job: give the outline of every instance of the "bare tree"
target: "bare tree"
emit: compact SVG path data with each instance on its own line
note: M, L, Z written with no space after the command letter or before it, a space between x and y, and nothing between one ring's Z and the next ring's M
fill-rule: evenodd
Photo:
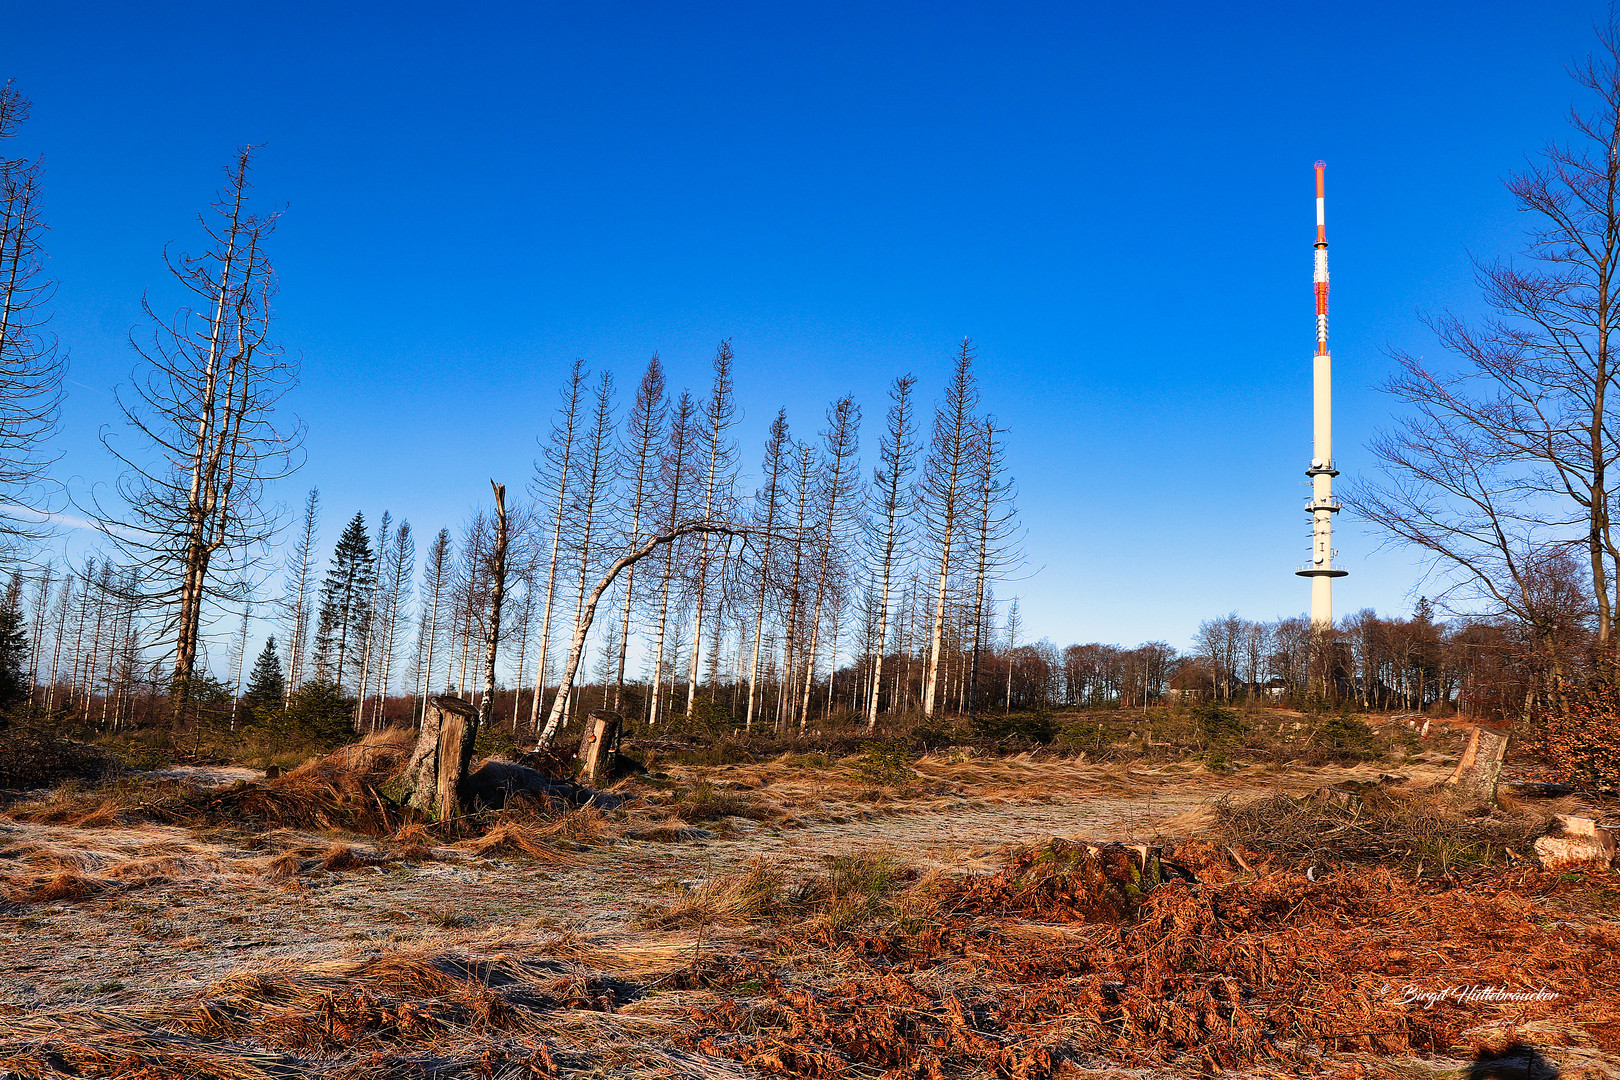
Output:
M263 485L292 471L303 428L277 429L275 407L296 380L296 367L269 340L273 274L264 246L278 215L252 215L247 208L250 148L243 148L226 172L226 185L204 226L211 245L204 254L166 259L172 276L197 298L197 307L184 307L170 320L159 317L148 301L142 306L156 327L150 345L136 345L144 361L130 392L118 392L118 406L143 449L126 451L105 431L102 440L125 470L116 487L123 507L113 512L97 505L95 515L110 543L143 568L143 600L164 607L173 654L172 678L180 686L192 677L206 608L218 600L244 602L252 591L251 571L276 528L276 513L263 499Z
M1610 339L1620 298L1620 24L1612 18L1599 32L1598 51L1575 66L1571 74L1589 96L1589 106L1572 110L1573 143L1549 142L1538 159L1506 182L1516 205L1534 221L1523 261L1477 262L1475 276L1494 315L1471 323L1447 313L1430 323L1456 364L1448 370L1401 351L1394 355L1400 371L1386 386L1415 413L1373 442L1386 479L1353 487L1350 505L1395 536L1426 551L1455 581L1445 596L1481 600L1521 618L1532 605L1529 589L1533 569L1557 545L1578 546L1585 554L1600 643L1613 640L1617 551L1609 514L1617 440L1607 397L1617 373Z
M419 672L420 684L418 710L423 716L427 707L427 699L433 692L432 678L435 648L439 634L440 605L450 573L451 551L451 540L448 528L442 528L430 548L424 568L423 592L427 595L422 607L422 619L419 627L417 652L421 658Z
M931 641L924 680L923 714L932 718L938 705L946 606L958 539L971 497L971 476L974 429L973 411L978 403L978 392L972 371L974 355L970 342L965 338L960 346L944 401L936 408L931 439L918 489L926 533L938 568Z
M496 663L500 638L502 613L506 588L509 541L509 525L505 497L505 486L491 480L495 509L494 532L490 565L490 596L487 622L483 704L479 722L487 725L493 722L496 679Z
M668 535L673 539L661 545L664 553L655 644L652 687L649 704L649 725L655 725L659 722L665 649L671 599L676 576L674 543L691 532L680 532L680 523L686 513L692 480L696 410L689 393L683 392L675 406L667 439L662 453L658 496L664 504L659 535Z
M1017 521L1015 505L1016 489L1005 471L1004 429L998 428L992 418L986 417L976 425L972 474L972 522L969 539L974 578L971 660L966 692L966 712L976 711L980 660L987 601L996 575L1017 562L1019 556L1015 539Z
M288 654L284 684L283 709L289 705L291 695L304 681L304 663L308 651L310 621L316 559L315 545L319 511L319 490L313 487L306 496L302 523L285 566L285 589L280 611L286 624L283 638L287 643Z
M549 651L552 611L563 531L575 464L574 455L586 390L586 370L583 360L576 360L571 369L568 383L563 392L563 404L554 423L530 489L537 506L552 506L552 534L549 554L546 560L547 572L531 716L531 727L538 729Z
M729 517L733 510L737 449L728 432L736 421L731 370L732 354L729 341L721 342L714 359L714 376L710 396L704 404L696 435L698 456L703 474L702 516L706 519ZM710 563L709 536L699 533L694 590L694 616L686 711L690 716L694 706L698 680L702 634L709 593Z
M750 534L749 528L724 523L689 521L651 536L638 547L627 551L614 561L587 597L575 626L567 662L545 727L540 736L539 745L543 747L550 745L561 726L567 697L579 668L585 642L601 598L613 584L621 572L662 548L666 549L688 536L699 534L744 537Z
M758 698L757 687L767 602L772 583L772 541L784 508L785 489L783 476L793 444L789 433L786 410L782 408L771 425L763 465L764 481L756 496L753 521L762 533L753 636L748 678L748 697L745 716L745 731L751 731Z
M822 458L817 480L819 549L814 555L815 590L808 630L809 636L798 721L800 734L806 729L824 605L832 598L835 614L838 607L838 579L842 571L840 552L858 528L858 436L860 412L852 397L846 396L831 406L822 435ZM832 667L836 670L835 654Z
M668 406L662 364L654 354L642 376L627 422L627 437L619 455L625 499L622 515L627 520L626 541L632 549L639 546L655 483ZM620 632L617 650L613 709L621 708L634 598L635 568L633 564L626 568Z
M601 536L607 525L605 519L613 508L613 488L617 470L614 424L613 382L610 371L603 371L600 375L591 413L590 425L584 436L580 451L579 473L570 508L574 526L567 531L567 541L577 559L575 624L581 618L590 575L600 556Z
M45 274L41 238L45 226L40 216L42 160L9 159L0 153L0 565L17 563L25 545L42 537L55 486L49 482L48 469L55 459L46 446L59 421L65 360L53 335L47 332L47 306L56 286ZM28 117L30 104L9 80L0 90L0 141L14 138Z
M907 374L897 378L891 386L887 425L879 450L880 462L873 475L873 485L876 529L870 533L876 551L878 586L876 598L875 648L872 659L866 709L868 731L875 730L880 694L885 644L887 640L891 589L897 563L903 562L912 503L909 497L909 478L915 466L916 446L911 395L916 381L914 376Z

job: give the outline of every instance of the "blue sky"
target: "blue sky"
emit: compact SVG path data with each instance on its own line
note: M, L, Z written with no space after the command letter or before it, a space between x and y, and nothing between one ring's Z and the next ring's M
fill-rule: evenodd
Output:
M612 367L627 390L656 350L676 383L701 388L719 339L735 347L745 463L756 470L765 427L780 404L807 435L834 396L856 393L874 441L889 379L910 370L934 396L962 335L977 341L986 406L1009 427L1031 566L1000 593L1022 595L1027 629L1058 641L1188 641L1200 620L1234 610L1256 619L1303 612L1309 584L1290 573L1308 552L1302 471L1309 457L1313 161L1327 159L1338 463L1350 475L1370 467L1364 444L1392 407L1377 391L1390 345L1434 352L1418 311L1475 306L1469 258L1512 252L1521 230L1500 179L1561 126L1576 91L1564 68L1589 47L1599 4L1551 0L1537 4L526 4L26 5L8 13L4 70L36 104L19 151L44 154L58 333L73 355L61 464L78 489L112 477L95 431L113 420L111 385L128 377L142 291L163 311L179 300L161 269L163 246L200 247L196 223L235 145L264 143L254 181L261 204L287 206L271 252L281 279L277 334L305 365L293 407L309 422L308 466L274 493L293 507L310 485L322 488L328 544L355 509L407 517L422 535L459 522L495 477L522 488L570 361ZM1341 516L1336 610L1409 611L1420 572L1415 558Z

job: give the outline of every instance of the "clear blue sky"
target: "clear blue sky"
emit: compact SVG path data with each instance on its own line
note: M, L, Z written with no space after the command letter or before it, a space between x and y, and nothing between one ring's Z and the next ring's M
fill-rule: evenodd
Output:
M627 389L656 349L678 385L702 386L717 341L734 340L746 464L756 469L765 426L779 404L805 435L833 396L855 392L874 438L890 377L910 369L936 394L957 339L976 339L987 406L1009 426L1033 577L1000 590L1023 594L1028 629L1057 641L1188 642L1199 620L1233 610L1258 619L1304 611L1309 584L1290 573L1308 552L1302 471L1309 457L1313 161L1327 159L1338 462L1350 474L1369 466L1363 444L1390 408L1375 391L1390 344L1431 351L1417 311L1475 304L1468 257L1511 251L1520 227L1499 181L1561 125L1575 91L1564 65L1589 49L1596 2L1537 3L989 4L31 4L8 10L3 69L36 104L20 150L44 154L58 333L73 354L62 466L82 485L111 478L94 431L114 419L110 391L134 362L127 340L144 289L166 310L178 299L160 266L164 245L200 247L195 222L236 144L264 143L255 180L261 203L288 207L271 252L280 275L279 337L305 364L294 407L309 422L308 466L275 493L292 507L312 484L324 493L327 544L355 509L406 516L423 536L459 521L495 477L522 488L569 362L613 367ZM1418 574L1412 557L1341 519L1336 610L1408 611Z

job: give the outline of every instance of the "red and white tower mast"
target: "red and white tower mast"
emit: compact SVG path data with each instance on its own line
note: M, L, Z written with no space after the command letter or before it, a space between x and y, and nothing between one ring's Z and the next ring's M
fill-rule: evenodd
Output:
M1313 456L1305 475L1312 481L1312 494L1305 508L1312 521L1312 561L1295 572L1311 579L1311 621L1314 628L1324 629L1332 626L1332 580L1347 575L1348 571L1333 567L1332 522L1341 505L1332 497L1332 479L1337 475L1332 454L1332 417L1331 356L1328 347L1328 263L1325 227L1325 163L1319 160L1316 164L1316 235L1314 265L1314 285L1316 309L1316 350L1313 359Z

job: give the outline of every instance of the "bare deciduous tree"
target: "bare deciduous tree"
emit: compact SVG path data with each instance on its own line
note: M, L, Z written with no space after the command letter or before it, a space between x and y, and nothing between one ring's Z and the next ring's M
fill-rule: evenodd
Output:
M1574 79L1591 96L1589 108L1571 110L1572 143L1550 142L1526 170L1508 178L1515 204L1534 221L1523 261L1478 262L1476 276L1494 315L1472 322L1446 313L1430 323L1456 364L1444 368L1402 351L1394 355L1400 370L1386 388L1414 412L1372 443L1386 479L1352 486L1349 504L1399 539L1425 550L1454 581L1446 595L1465 604L1480 600L1522 619L1532 606L1533 571L1561 545L1584 551L1600 642L1613 642L1617 552L1609 512L1618 439L1607 398L1617 374L1611 341L1620 294L1620 23L1612 21L1600 30L1597 54L1574 66Z

